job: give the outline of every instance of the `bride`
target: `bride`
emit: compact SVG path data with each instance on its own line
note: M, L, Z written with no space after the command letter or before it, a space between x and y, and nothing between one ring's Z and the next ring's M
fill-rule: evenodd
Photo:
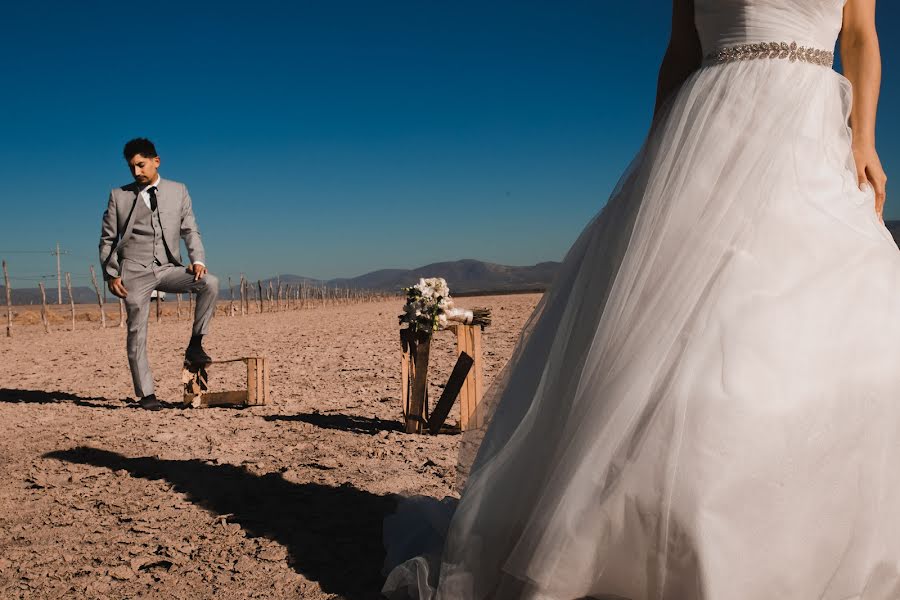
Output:
M872 0L675 0L671 41L660 71L657 110L649 136L602 211L590 222L568 253L555 282L534 311L513 357L485 399L492 416L486 432L462 440L461 467L470 471L459 503L409 499L384 524L391 570L382 592L389 597L456 600L619 598L634 600L896 600L900 593L900 252L882 221L886 181L873 144L880 69ZM845 77L832 70L832 50L839 32Z

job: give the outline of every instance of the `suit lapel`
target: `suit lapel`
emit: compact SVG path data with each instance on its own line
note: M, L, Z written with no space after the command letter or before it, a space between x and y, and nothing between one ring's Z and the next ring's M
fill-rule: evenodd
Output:
M168 181L160 178L157 188L157 199L159 215L159 221L162 228L162 236L164 245L170 257L176 264L180 264L171 249L171 243L178 244L180 239L180 232L176 229L170 229L169 233L175 234L173 236L167 235L167 227L174 216L174 207L171 205L172 199L169 194L170 188Z
M139 200L139 193L136 187L132 190L133 196L129 210L129 214L126 220L126 226L120 239L119 246L124 244L130 236L133 226L135 218L135 209Z
M168 188L167 181L162 178L161 177L157 186L157 205L160 212L160 216L168 211L168 195L165 193Z

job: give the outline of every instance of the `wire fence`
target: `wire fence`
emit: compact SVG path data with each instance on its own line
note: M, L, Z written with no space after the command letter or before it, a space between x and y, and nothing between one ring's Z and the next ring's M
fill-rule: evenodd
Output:
M77 276L67 272L56 275L10 275L7 260L2 260L4 292L6 304L6 336L12 337L14 325L31 325L42 324L47 333L62 330L75 331L79 322L88 327L124 327L127 319L124 300L114 297L108 298L106 286L99 282L94 267L90 265L89 274ZM217 314L229 317L238 317L366 303L401 298L400 292L334 286L307 280L303 281L274 279L250 281L242 275L236 278L226 276L227 287L222 286L217 304ZM152 316L157 323L166 320L194 320L195 298L191 293L167 294L154 292L150 300L153 305ZM95 300L91 302L76 302L73 282L86 281L91 287ZM24 309L25 303L14 304L12 298L14 289L19 292L33 291L33 306L40 309L39 314L33 309ZM47 284L52 281L62 291L56 304L47 301ZM27 282L31 285L13 287L13 282ZM84 296L83 286L78 291Z

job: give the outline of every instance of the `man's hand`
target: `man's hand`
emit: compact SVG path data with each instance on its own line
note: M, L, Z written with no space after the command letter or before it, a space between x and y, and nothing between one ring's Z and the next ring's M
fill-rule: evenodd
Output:
M199 281L207 272L207 268L203 264L195 263L187 267L187 271L194 274L194 281Z
M118 297L123 299L127 297L127 290L123 284L122 285L121 277L117 278L112 278L107 281L109 291L114 295Z
M879 219L883 221L883 211L886 198L886 176L877 153L873 145L867 144L853 144L853 154L857 169L859 183L862 189L863 184L869 184L874 191L875 203L874 209Z

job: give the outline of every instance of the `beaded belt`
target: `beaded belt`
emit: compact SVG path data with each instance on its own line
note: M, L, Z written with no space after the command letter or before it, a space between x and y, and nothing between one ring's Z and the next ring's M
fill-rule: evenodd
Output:
M792 62L796 60L829 67L833 65L834 53L830 51L800 46L795 42L760 42L724 47L716 50L706 55L705 60L712 63L722 63L743 60L767 58L787 59Z

